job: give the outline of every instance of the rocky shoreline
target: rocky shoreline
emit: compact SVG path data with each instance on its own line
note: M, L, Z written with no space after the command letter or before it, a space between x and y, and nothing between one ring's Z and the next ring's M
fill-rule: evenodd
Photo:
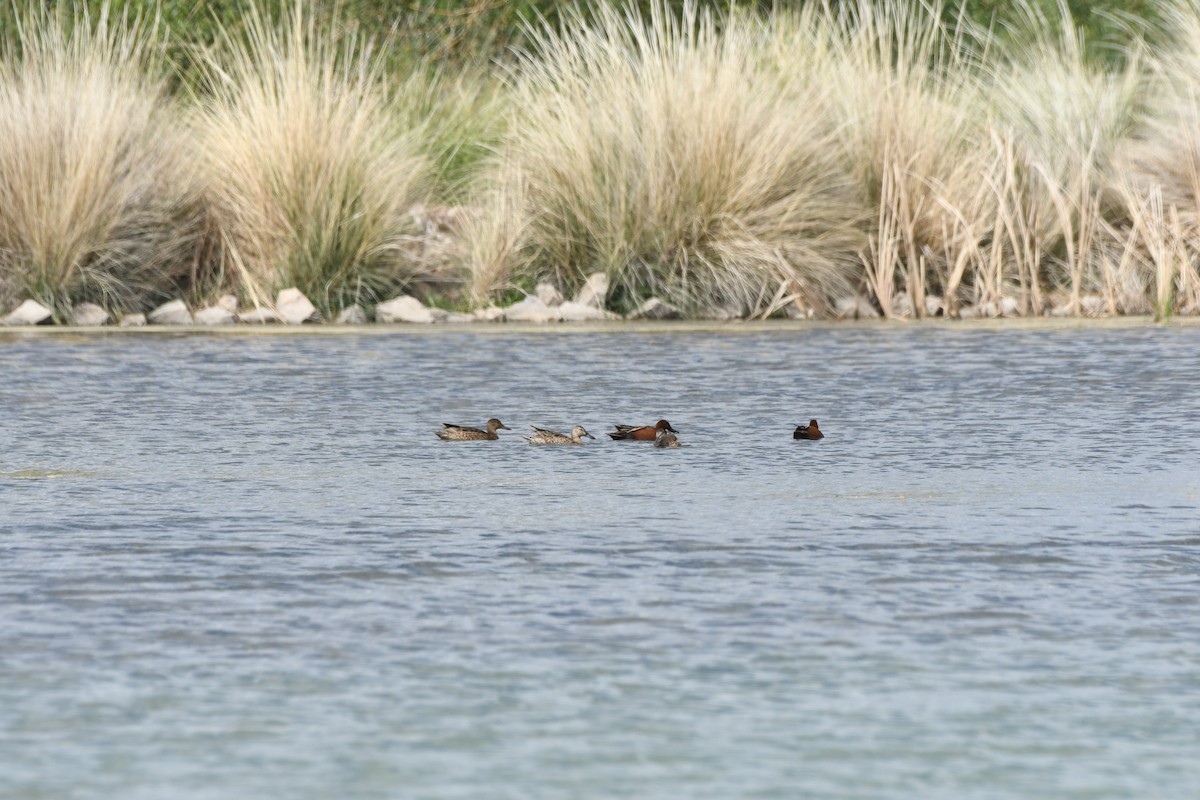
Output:
M126 329L149 327L209 327L319 324L345 326L374 324L457 325L476 323L520 323L531 324L636 321L684 321L686 316L665 301L653 297L625 316L605 309L609 281L604 273L593 273L572 300L564 299L556 287L544 282L523 299L508 306L489 305L469 312L451 311L428 305L412 295L400 295L369 308L357 305L346 308L334 317L327 320L298 288L280 290L273 303L259 303L243 307L236 296L227 293L211 305L191 309L182 299L171 300L146 313L115 314L94 303L76 304L60 326L49 308L29 298L0 320L0 327L116 327ZM1115 314L1101 296L1086 295L1073 305L1067 297L1034 313L1025 313L1015 299L960 308L953 317L944 316L940 298L926 297L926 320L1057 319L1145 319L1144 315ZM877 308L863 296L850 296L837 303L835 316L827 321L884 319ZM812 311L796 306L783 309L784 319L815 321ZM914 315L894 312L906 308L907 295L902 292L893 298L893 320L911 321ZM732 312L705 320L686 319L691 322L749 321Z

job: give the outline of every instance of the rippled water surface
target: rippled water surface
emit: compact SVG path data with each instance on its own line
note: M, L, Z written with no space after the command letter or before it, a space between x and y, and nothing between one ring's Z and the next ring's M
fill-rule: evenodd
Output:
M1196 798L1200 780L1200 328L1022 330L819 327L796 331L448 333L266 336L0 337L0 797L44 798L544 798L611 797ZM607 441L611 423L649 423L665 415L680 431L680 450ZM441 443L431 433L442 421L479 424L494 414L512 428L493 443ZM601 439L583 447L533 448L519 437L532 424L565 429L579 422ZM793 442L792 427L818 417L826 440Z

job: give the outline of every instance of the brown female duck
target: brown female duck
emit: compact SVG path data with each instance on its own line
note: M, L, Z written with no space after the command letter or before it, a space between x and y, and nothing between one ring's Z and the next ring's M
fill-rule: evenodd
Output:
M537 445L554 444L570 444L577 445L582 444L582 438L586 437L594 440L596 438L586 431L583 426L577 425L572 428L570 436L552 430L531 426L536 433L532 436L523 437L531 444Z
M676 448L681 446L677 436L669 430L665 429L659 429L654 444L655 448Z
M497 429L511 430L495 418L490 418L486 424L486 430L447 423L443 423L444 428L434 432L441 440L449 441L498 440Z

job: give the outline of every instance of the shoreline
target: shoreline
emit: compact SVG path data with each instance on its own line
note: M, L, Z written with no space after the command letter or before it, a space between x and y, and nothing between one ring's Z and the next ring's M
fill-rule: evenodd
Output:
M1148 316L1023 318L1018 317L962 320L933 319L919 320L792 320L724 321L706 320L561 322L553 323L465 323L453 324L373 323L350 325L307 324L303 325L149 325L140 327L39 325L0 327L0 342L34 338L46 338L147 336L154 337L204 336L233 338L267 336L327 336L456 335L469 334L500 335L616 333L641 334L680 333L725 333L729 334L790 333L846 328L883 330L915 328L972 331L1172 328L1200 327L1200 316L1174 317L1160 323Z

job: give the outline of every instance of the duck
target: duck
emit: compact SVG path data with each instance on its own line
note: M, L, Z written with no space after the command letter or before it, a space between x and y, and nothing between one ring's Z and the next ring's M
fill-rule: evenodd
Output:
M652 426L614 425L615 431L608 434L613 440L655 441L660 431L668 431L672 433L678 433L667 420L662 419Z
M499 438L497 433L498 429L512 430L496 418L490 418L486 424L486 430L447 423L443 423L443 429L434 432L438 437L444 441L496 440Z
M578 445L582 444L582 438L586 437L595 440L594 436L587 432L583 426L577 425L572 428L570 436L552 430L531 426L536 433L532 436L523 437L531 444L537 445L550 444L571 444Z
M677 436L669 430L665 429L659 429L653 446L660 448L676 448L681 446Z
M803 425L797 426L793 434L793 439L798 440L818 440L825 437L819 428L818 423L816 419L810 419L807 425Z

